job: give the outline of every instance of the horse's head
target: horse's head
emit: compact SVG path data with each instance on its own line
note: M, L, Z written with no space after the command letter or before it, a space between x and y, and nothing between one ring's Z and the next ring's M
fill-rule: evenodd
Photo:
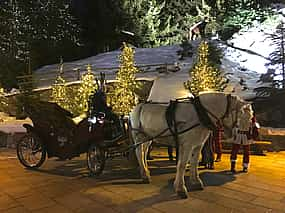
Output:
M226 112L227 112L222 119L222 121L224 129L224 134L226 138L231 138L232 136L233 129L236 125L238 121L238 119L240 115L244 110L244 108L250 108L251 110L251 105L247 102L241 99L237 96L228 95L227 98L227 108Z

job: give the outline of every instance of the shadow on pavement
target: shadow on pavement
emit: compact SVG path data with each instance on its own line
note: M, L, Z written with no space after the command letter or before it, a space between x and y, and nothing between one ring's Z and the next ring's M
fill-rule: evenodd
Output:
M173 184L174 180L173 178L169 180L167 185L160 189L159 193L157 194L151 195L141 199L133 201L134 205L136 203L138 203L142 205L137 205L135 210L138 211L142 210L145 208L150 207L157 204L167 202L171 202L176 200L180 200L182 199L178 197L174 191ZM204 172L200 174L200 178L201 178L204 184L204 186L219 186L235 180L234 176L229 174L228 171L222 171L218 172ZM192 190L189 189L189 176L185 176L185 183L187 187L190 196ZM125 207L128 208L128 206Z
M33 172L45 173L51 175L69 177L73 177L82 176L85 172L86 174L86 161L82 160L74 160L68 161L70 160L62 161L59 164L61 165L54 165L54 163L48 162L52 160L47 160L47 161L43 167L36 169L26 169Z
M132 208L132 212L137 212L142 211L147 208L160 203L171 202L175 201L176 200L180 200L182 199L178 197L174 191L173 186L173 181L169 180L168 183L168 184L161 188L157 194L152 194L148 196L146 195L144 198L133 200L121 208L125 209L129 209L131 206Z
M226 183L234 181L236 178L235 176L229 173L229 171L225 170L226 171L212 172L202 172L200 173L200 177L204 184L204 186L220 186L226 184Z

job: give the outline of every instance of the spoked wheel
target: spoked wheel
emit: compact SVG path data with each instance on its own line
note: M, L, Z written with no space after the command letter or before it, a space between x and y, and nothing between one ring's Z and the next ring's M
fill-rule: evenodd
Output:
M46 158L46 149L40 139L36 134L32 133L29 133L22 138L20 140L17 144L17 155L19 160L21 164L28 168L37 168L41 166L44 162Z
M105 164L105 151L97 145L93 144L91 144L88 150L87 155L87 164L88 168L92 175L93 175L97 176L101 174L104 168Z

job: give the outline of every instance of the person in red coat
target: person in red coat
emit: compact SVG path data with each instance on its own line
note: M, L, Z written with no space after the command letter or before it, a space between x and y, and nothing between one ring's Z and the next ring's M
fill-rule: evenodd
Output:
M234 140L232 145L231 158L230 156L231 162L231 172L234 173L236 172L235 167L236 166L237 154L241 146L243 147L243 172L247 172L248 171L250 156L250 146L253 142L253 136L255 137L253 133L254 132L254 128L256 121L250 104L248 104L243 107L240 115L238 120L237 127L233 129Z

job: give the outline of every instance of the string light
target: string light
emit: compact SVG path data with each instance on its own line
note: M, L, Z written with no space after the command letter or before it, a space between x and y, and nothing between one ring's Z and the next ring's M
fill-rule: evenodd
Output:
M194 66L189 72L190 78L191 79L184 83L184 86L195 96L199 95L199 92L208 91L222 91L225 87L226 82L224 78L222 77L221 72L220 70L213 66L209 63L209 47L208 43L204 41L200 45L198 50L198 54L199 54L197 63Z
M52 102L54 102L56 103L63 108L68 110L69 109L67 97L66 81L62 78L61 74L59 74L55 80L54 84L52 86L52 92L51 96Z
M116 82L114 87L114 91L111 103L114 111L115 112L119 114L125 115L129 114L129 113L136 104L135 91L139 86L137 82L136 81L135 75L138 71L138 70L135 65L134 59L134 55L135 51L124 42L123 45L123 49L121 55L119 56L120 64L119 70L116 77L117 82Z
M75 105L74 107L78 108L73 110L77 112L76 114L82 114L87 112L88 108L88 103L89 97L93 92L94 94L95 89L97 89L95 82L95 77L93 73L92 72L92 68L90 64L88 64L87 67L87 71L81 78L81 83L77 93L78 94L75 98L76 107Z

